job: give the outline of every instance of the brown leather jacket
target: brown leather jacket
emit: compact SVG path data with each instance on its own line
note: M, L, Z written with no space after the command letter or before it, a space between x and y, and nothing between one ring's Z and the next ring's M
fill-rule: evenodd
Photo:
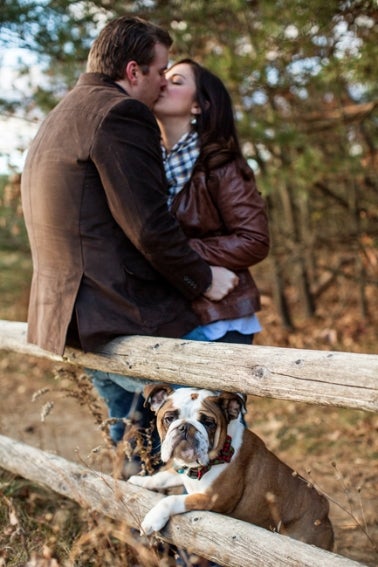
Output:
M240 282L236 289L220 302L212 302L203 297L198 297L191 305L203 324L218 320L248 316L260 310L260 294L248 268L263 260L269 252L269 236L267 215L264 201L257 189L253 172L242 159L229 163L211 172L207 179L205 172L195 169L191 179L174 199L171 210L179 221L192 246L210 265L223 266L236 272L239 277Z
M166 183L160 149L160 133L153 115L144 104L132 99L105 75L89 73L81 76L77 85L48 116L30 148L22 177L23 209L31 247L34 268L28 315L28 341L62 355L67 340L72 341L70 320L74 320L80 346L85 350L92 350L98 345L116 336L133 334L180 337L199 324L191 308L191 301L202 293L211 283L211 269L189 245L178 223L169 212L166 201Z

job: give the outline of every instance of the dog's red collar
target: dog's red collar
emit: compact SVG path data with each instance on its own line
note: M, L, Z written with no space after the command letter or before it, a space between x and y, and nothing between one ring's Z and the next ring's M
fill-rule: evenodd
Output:
M204 466L194 467L182 467L176 470L180 474L187 474L190 478L194 478L199 480L210 470L213 465L219 464L226 463L230 462L235 450L234 449L231 444L232 440L230 436L227 436L223 447L218 454L217 457L209 461L208 465Z

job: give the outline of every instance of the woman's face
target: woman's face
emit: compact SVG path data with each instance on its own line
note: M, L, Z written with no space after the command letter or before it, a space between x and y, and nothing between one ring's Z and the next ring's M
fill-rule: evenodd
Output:
M154 105L153 110L158 119L164 120L164 117L186 117L189 119L194 114L198 114L199 107L195 100L196 94L196 88L194 75L190 64L182 63L174 66L166 71L166 75L167 84L162 90L158 100Z

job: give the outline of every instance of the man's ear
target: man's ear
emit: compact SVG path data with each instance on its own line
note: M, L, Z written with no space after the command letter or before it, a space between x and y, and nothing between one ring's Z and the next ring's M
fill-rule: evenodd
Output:
M173 390L169 384L159 383L149 384L145 386L143 392L145 399L144 406L149 405L151 410L156 413L162 404L165 400L170 394Z
M129 61L126 66L125 73L125 78L131 85L135 85L138 81L138 73L140 72L138 64L134 61Z
M234 419L237 419L240 414L246 413L246 395L239 393L234 393L222 392L219 396L218 403L225 415L228 422Z

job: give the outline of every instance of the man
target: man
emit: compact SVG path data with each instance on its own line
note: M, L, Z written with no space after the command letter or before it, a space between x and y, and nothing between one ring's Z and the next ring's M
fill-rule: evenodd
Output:
M121 17L108 23L95 41L89 53L87 69L74 88L47 117L30 148L22 177L23 209L31 247L34 268L28 318L28 341L61 355L67 343L89 351L117 336L131 334L181 337L197 326L197 320L190 308L190 301L202 294L212 300L220 300L237 284L234 273L219 267L209 267L189 246L178 224L167 210L165 180L160 151L158 127L150 110L166 83L164 74L168 60L168 51L172 41L168 34L156 26L137 18ZM113 415L128 416L133 396L118 387L110 375L107 382L100 374L97 385L111 407L115 403ZM121 433L117 432L114 438L117 442Z

